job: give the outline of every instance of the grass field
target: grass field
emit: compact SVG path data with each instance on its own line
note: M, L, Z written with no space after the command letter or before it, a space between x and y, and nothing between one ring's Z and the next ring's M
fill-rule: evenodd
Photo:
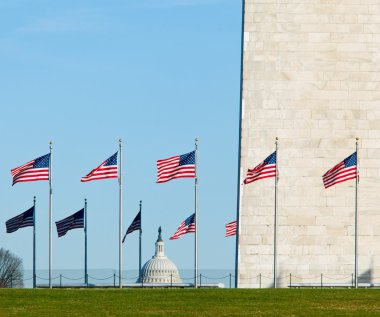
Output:
M101 289L81 289L71 290L57 289L51 290L13 289L2 289L0 293L0 316L124 316L168 316L269 316L380 316L380 290L358 290L346 289L342 290L322 289L280 289L276 290L218 289L129 289L119 290Z

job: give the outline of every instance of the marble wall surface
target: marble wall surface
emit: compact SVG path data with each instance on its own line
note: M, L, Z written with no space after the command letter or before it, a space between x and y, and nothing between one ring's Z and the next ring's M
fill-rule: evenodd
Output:
M355 138L359 136L359 273L362 281L375 281L380 275L380 0L245 0L242 119L240 171L242 181L247 169L255 166L275 150L275 137L279 138L278 164L279 168L278 209L278 286L288 287L290 272L294 276L293 281L302 282L319 278L321 273L334 278L350 277L354 270L354 225L355 181L346 182L324 190L321 176L330 168L355 151ZM261 287L271 287L273 280L273 246L274 178L241 186L239 210L238 287L260 287L258 275L262 274Z

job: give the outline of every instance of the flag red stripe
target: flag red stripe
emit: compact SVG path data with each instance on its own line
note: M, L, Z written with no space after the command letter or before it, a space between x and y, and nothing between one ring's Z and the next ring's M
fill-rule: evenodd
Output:
M342 166L337 169L336 169L332 172L324 175L323 178L323 179L327 179L335 177L335 176L340 174L341 173L345 170L356 169L356 166L347 168L344 165Z
M326 172L322 177L329 176L327 175L331 174L337 170L340 169L345 166L344 163L344 161L339 163L338 164Z
M174 174L180 172L195 172L195 165L184 165L182 166L177 166L169 169L161 170L163 171L158 171L158 177Z
M324 180L329 180L334 178L342 174L352 172L350 171L355 171L356 173L356 166L352 166L354 167L344 168L342 168L338 171L331 175L330 174L323 177Z
M177 175L173 177L165 179L162 179L156 182L157 183L164 183L174 179L183 178L194 178L195 176L195 174L191 175Z
M48 176L46 177L30 178L20 179L16 181L13 182L13 185L20 182L29 182L36 181L49 180L49 177Z
M157 160L157 165L161 165L159 164L170 162L175 160L179 160L179 156L177 156L179 155L175 156L165 159Z
M254 179L250 180L250 179L245 180L244 183L244 184L248 184L262 179L271 178L275 177L275 174L272 175L263 177L258 177Z
M186 170L182 171L179 171L175 173L171 173L162 175L158 178L162 179L160 180L165 179L178 176L191 175L195 175L195 172L193 171Z
M178 167L178 162L176 162L176 163L160 167L158 167L158 174L163 172L172 170L174 168Z
M11 170L11 175L14 176L20 172L22 170L24 170L32 168L35 161L33 161L35 160L31 161L19 167L17 167Z
M43 175L47 175L49 174L49 170L47 169L40 169L37 171L32 170L28 171L25 171L15 176L14 179L16 179L24 177L37 177Z
M232 221L234 222L231 222L227 224L226 225L226 237L231 236L236 234L237 228L237 221Z
M107 175L102 177L98 176L100 177L92 177L87 179L83 178L82 177L81 182L86 182L94 180L99 180L113 178L118 178L118 175L117 174L113 176L111 175Z
M19 181L23 179L37 179L49 177L49 173L48 172L46 173L41 173L36 175L30 174L32 175L27 174L21 175L14 178L13 181L15 182Z
M352 176L353 177L346 178L339 180L336 181L327 185L325 185L325 187L326 189L336 184L341 183L345 181L352 180L352 179L356 179L356 174Z
M357 176L356 175L356 169L354 170L350 170L342 172L342 173L335 177L323 180L325 185L329 185L331 183L335 182L335 180L339 180L340 179L349 177L353 175Z

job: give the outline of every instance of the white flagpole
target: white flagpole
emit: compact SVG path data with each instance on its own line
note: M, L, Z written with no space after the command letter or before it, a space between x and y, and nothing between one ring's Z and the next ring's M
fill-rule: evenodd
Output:
M33 243L33 288L36 288L36 196L34 196L33 203Z
M194 284L194 288L198 288L198 178L197 171L198 151L198 138L196 138L195 141L195 269Z
M119 139L119 288L122 288L122 141L123 140Z
M87 261L87 235L88 231L87 222L87 199L85 199L84 210L84 225L85 243L85 258L84 262L85 266L85 283L88 288L88 278Z
M141 284L142 282L142 277L141 273L142 265L141 267L142 259L142 202L140 199L140 222L139 239L139 280Z
M276 165L275 186L275 195L274 222L274 255L273 276L273 287L277 289L277 228L278 224L277 209L277 197L278 177L278 157L277 153L278 149L278 137L276 137L275 145L276 147Z
M358 288L358 188L359 178L358 171L359 159L358 146L358 142L359 138L356 138L356 154L357 158L356 167L356 176L355 197L355 288Z
M50 150L49 171L49 288L52 288L52 196L53 194L52 187L52 145L53 144L50 140Z

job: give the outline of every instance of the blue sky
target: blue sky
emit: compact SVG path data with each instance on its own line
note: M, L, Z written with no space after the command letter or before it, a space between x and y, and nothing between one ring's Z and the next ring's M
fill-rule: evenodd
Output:
M153 255L158 226L162 226L167 255L181 268L193 268L193 235L187 235L175 241L167 241L179 224L194 211L194 181L190 179L175 180L165 184L156 184L156 160L193 151L195 136L199 138L199 268L234 268L235 238L224 238L224 225L236 217L236 194L239 106L241 0L169 0L89 1L6 0L0 2L0 81L1 129L0 144L2 151L0 173L1 213L0 246L9 249L23 259L25 268L32 269L32 228L26 228L11 234L5 234L5 221L30 207L33 196L37 195L37 269L48 269L48 182L19 183L12 187L10 169L49 152L49 141L53 140L53 220L57 221L80 209L84 199L88 198L89 230L89 268L118 268L118 187L116 179L81 183L79 179L118 150L118 138L124 139L123 163L124 199L123 227L124 231L138 212L139 199L143 200L143 263ZM81 269L83 265L83 230L73 230L59 240L54 227L53 252L53 269ZM138 264L138 233L130 234L124 247L124 269L136 269Z

